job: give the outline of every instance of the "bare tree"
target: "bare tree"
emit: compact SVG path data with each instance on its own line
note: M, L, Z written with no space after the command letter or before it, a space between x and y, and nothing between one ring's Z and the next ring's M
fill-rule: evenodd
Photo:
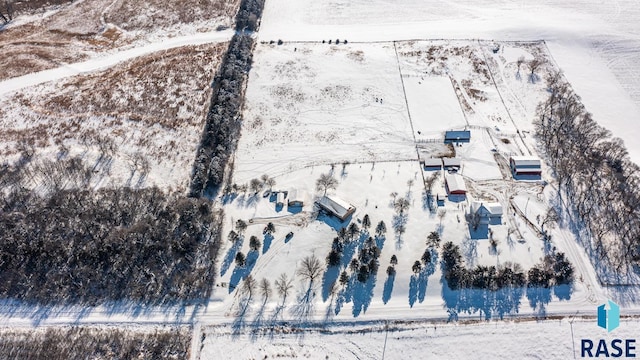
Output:
M259 192L263 185L263 184L259 179L255 179L255 178L250 181L249 189L252 193L257 194L255 193Z
M516 62L517 66L517 74L519 80L520 78L520 70L522 65L525 61L525 60L524 56L520 56L517 60Z
M402 214L408 209L410 205L409 201L405 198L398 198L394 203L394 208L398 213Z
M430 193L431 195L433 186L439 175L439 172L434 172L431 176L426 179L425 180L425 186L429 195Z
M252 275L248 275L243 281L242 290L243 293L248 296L249 299L251 299L255 290L257 286L258 285L256 280L254 279Z
M267 186L270 192L274 189L273 188L276 184L276 183L275 179L271 178L268 178L265 182L264 184Z
M332 175L328 174L321 174L317 181L316 182L316 190L319 191L323 191L323 196L326 195L327 190L336 188L338 184L338 182Z
M543 64L543 61L539 59L535 58L534 59L528 62L527 64L530 71L530 73L529 78L532 83L535 82L535 73L539 67Z
M315 255L311 255L304 258L301 263L300 267L296 270L296 274L304 279L309 281L309 291L313 286L314 281L321 275L322 271L322 263Z
M293 279L288 278L287 274L283 272L275 282L275 285L278 293L282 298L282 302L283 306L286 301L286 299L290 292L293 287L292 282L293 284Z
M271 296L272 294L272 290L271 285L268 279L264 278L260 281L259 287L259 291L263 298L263 303L266 303Z
M444 217L445 217L447 212L446 209L443 209L439 211L437 216L438 216L440 223L440 227L442 227L442 221Z

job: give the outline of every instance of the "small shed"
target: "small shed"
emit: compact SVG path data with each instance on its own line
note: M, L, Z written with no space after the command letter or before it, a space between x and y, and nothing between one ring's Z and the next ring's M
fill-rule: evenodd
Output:
M541 162L539 158L531 156L514 156L510 158L510 165L513 175L535 175L540 176L542 172L541 167Z
M444 157L446 158L442 158L442 161L445 169L459 169L461 166L461 159L457 158L450 158Z
M291 207L302 207L308 200L308 194L305 190L294 189L289 191L288 196L288 206Z
M421 161L425 169L432 170L438 170L442 168L442 159L438 158L426 158Z
M276 196L276 206L284 206L285 196L284 192L278 192Z
M332 215L338 218L342 221L344 221L355 212L356 208L352 205L345 201L335 196L326 195L317 200L317 204L323 209Z
M444 206L446 198L446 194L439 192L436 195L436 202L437 206Z
M501 204L496 202L490 202L474 201L471 205L470 210L470 214L473 215L478 216L479 222L481 224L500 224L503 213L503 209Z
M470 136L471 138L470 130L453 130L451 131L446 131L445 134L445 140L444 138L445 143L449 143L470 142Z
M454 195L465 195L467 190L465 185L464 178L460 174L454 173L445 173L445 183L448 193Z

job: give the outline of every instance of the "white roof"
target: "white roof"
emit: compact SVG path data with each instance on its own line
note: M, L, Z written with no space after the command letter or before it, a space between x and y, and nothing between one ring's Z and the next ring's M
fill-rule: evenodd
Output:
M502 204L495 202L490 202L474 201L471 205L471 212L476 213L483 209L490 215L498 216L502 216L503 212Z
M298 189L293 189L288 192L288 201L291 202L303 202L307 201L308 197L308 193L304 190Z
M283 192L278 192L276 196L276 203L283 203L285 197Z
M446 158L446 157L442 159L445 167L455 166L460 167L461 165L461 159L457 158Z
M425 168L426 167L441 167L442 165L442 159L438 158L426 158L424 159L423 159Z
M455 174L446 173L445 176L445 180L449 189L449 192L462 191L466 192L467 191L465 183L463 178L460 174L454 173Z
M541 165L540 159L536 157L530 156L515 156L511 157L511 159L514 163L516 167L520 166L535 167L540 167Z
M326 195L319 199L318 202L321 206L329 210L339 217L344 217L353 206L345 201L339 198L334 196L330 196Z

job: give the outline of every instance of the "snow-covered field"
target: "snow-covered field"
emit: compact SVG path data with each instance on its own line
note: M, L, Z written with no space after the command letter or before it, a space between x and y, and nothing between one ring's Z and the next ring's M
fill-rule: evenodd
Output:
M292 331L286 328L269 329L258 333L234 333L232 328L218 327L205 328L204 347L200 354L194 354L196 359L216 359L234 354L236 359L291 358L320 359L404 359L424 358L445 359L559 359L581 358L581 339L590 339L596 343L600 339L637 339L640 328L636 320L621 320L620 327L610 334L596 326L596 319L578 319L567 318L558 320L536 321L505 321L444 324L440 323L394 324L376 323L369 325L354 325L344 324L309 330ZM638 355L637 340L634 354Z
M240 185L265 174L275 179L274 191L302 189L314 194L315 180L330 172L339 182L336 189L328 191L358 208L345 223L317 213L310 201L301 210L275 206L275 198L239 191L224 197L227 233L239 218L250 223L241 240L223 250L219 282L201 323L218 323L223 315L231 325L206 328L202 358L210 358L226 351L224 343L230 341L248 351L238 358L277 357L344 358L381 357L384 332L339 335L345 322L415 319L461 319L525 317L556 315L562 318L555 331L549 330L553 323L494 323L466 327L461 323L447 327L472 345L451 350L450 333L431 338L436 344L427 352L439 358L468 357L472 352L480 357L567 358L574 352L567 317L577 313L591 315L597 305L612 296L631 314L638 311L632 290L617 291L600 287L591 263L568 229L560 227L551 230L553 241L547 245L540 239L541 223L554 196L549 169L543 166L543 181L512 181L506 163L510 155L537 155L532 132L536 106L547 96L543 78L559 68L545 41L449 40L372 41L403 36L405 28L396 27L397 33L357 33L360 25L356 15L350 25L313 24L342 15L300 1L275 15L268 10L279 2L268 3L261 39L288 39L299 28L292 40L321 40L319 29L348 29L356 32L356 37L340 32L325 36L334 44L301 42L258 45L248 87L243 133L234 160L233 182ZM519 263L527 271L549 252L563 251L577 269L573 287L548 290L517 290L497 293L478 291L460 292L448 290L437 258L416 274L411 267L426 249L425 240L430 231L438 231L444 241L452 241L460 247L467 266ZM352 222L360 225L366 213L374 224L384 220L389 229L385 237L377 237L374 242L381 249L380 268L363 284L347 266L374 229L361 232L354 248L346 251L338 268L327 268L316 282L309 302L308 283L295 275L303 257L313 255L324 261L340 228ZM419 158L450 153L462 159L461 173L469 191L465 199L451 196L439 208L429 209L422 183L435 173L421 168ZM257 289L250 302L238 287L246 275L272 283L283 273L295 279L293 292L283 304L280 296L261 297ZM495 201L504 207L501 223L489 226L490 232L473 231L465 218L472 200ZM423 335L426 328L406 330L393 345L411 358L429 346ZM326 326L326 333L294 329L292 334L271 334L268 329L279 321ZM452 146L442 145L443 132L470 128L471 142ZM574 336L597 336L599 329L586 320L574 328ZM331 6L375 10L390 4L376 1L371 7L352 1ZM528 339L523 346L511 345L498 350L486 344L507 338L514 345L522 336ZM525 63L517 67L518 59L540 59L544 64L532 75ZM393 208L393 200L402 196L409 200L411 206L401 215ZM344 269L350 275L347 284L332 291L332 285ZM335 14L313 21L303 15L309 9ZM392 255L397 255L396 276L387 276L386 269ZM238 250L247 255L247 266L235 266L234 257ZM256 250L250 250L248 239L255 235L263 244ZM433 193L445 193L441 174L434 184ZM262 232L267 221L277 228L272 237ZM287 17L288 32L277 25L281 16ZM488 236L498 240L497 248L490 247ZM276 16L276 25L268 24L269 16ZM551 353L540 356L541 349L550 349ZM529 342L535 332L544 335ZM567 339L543 346L562 337Z
M638 85L640 50L640 9L635 1L621 0L606 2L588 0L568 1L548 0L532 2L518 1L513 2L490 0L437 1L361 0L354 1L332 0L321 1L302 0L292 3L286 0L269 0L266 4L259 36L261 40L318 41L338 38L350 41L381 41L419 39L489 39L516 41L545 40L558 67L563 71L589 111L594 114L594 119L624 140L632 159L640 163L640 147L636 140L640 135L640 127L632 125L640 115L640 93Z
M505 163L511 155L536 155L534 139L530 136L537 103L544 99L546 90L541 79L554 70L543 42L440 41L377 42L373 43L258 45L248 87L243 133L234 160L233 182L239 186L265 174L275 179L274 191L302 190L319 196L314 184L321 174L333 174L340 184L330 192L355 206L356 212L344 222L317 213L310 198L302 209L279 208L272 196L238 190L222 198L226 214L225 235L240 218L250 224L238 242L227 242L220 258L220 278L207 314L216 314L244 321L278 309L279 297L253 301L245 310L238 287L247 275L273 283L282 272L295 279L295 292L278 316L286 320L300 320L299 301L308 285L295 274L302 258L313 254L324 262L340 229L354 222L360 226L365 215L371 217L372 229L362 231L344 253L340 266L326 269L314 289L313 307L305 310L304 319L400 319L417 315L438 318L477 316L498 317L520 314L569 314L577 310L588 310L608 297L596 280L592 266L565 228L552 230L553 238L566 239L545 246L539 233L553 193L542 181L513 181ZM565 252L576 267L576 282L572 288L548 291L543 301L520 289L509 295L517 301L503 308L491 299L455 305L454 299L463 296L444 285L438 257L416 275L411 267L425 252L427 235L433 231L460 246L467 266L499 266L509 261L521 265L525 272L554 250ZM451 196L438 207L429 206L424 181L437 174L432 194L445 194L442 172L422 169L417 157L440 156L455 153L462 161L461 173L469 190L466 197ZM374 240L381 253L378 268L364 284L356 280L356 272L348 270L349 261L358 253L380 220L387 224L387 235ZM473 200L499 202L505 211L499 223L473 230L466 218ZM470 128L471 142L447 146L441 141L445 130ZM530 82L527 66L516 67L518 58L546 60ZM330 288L344 269L350 275L350 283L332 295ZM394 209L393 201L405 197L411 205L403 214ZM392 255L398 258L395 277L386 274ZM247 266L237 266L233 261L239 251L247 256ZM251 250L249 240L253 235L263 243L257 250ZM268 221L277 227L272 237L262 231ZM495 249L488 243L491 236L498 241ZM545 167L544 178L551 180Z

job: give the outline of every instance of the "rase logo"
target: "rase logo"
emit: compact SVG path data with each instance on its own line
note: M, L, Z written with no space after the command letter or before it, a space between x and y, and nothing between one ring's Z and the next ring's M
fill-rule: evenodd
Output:
M605 304L599 305L597 313L597 320L598 326L605 329L609 332L615 329L619 326L620 316L620 308L617 304L610 300L608 300L609 308L608 312L605 308Z
M616 358L623 357L632 358L636 358L635 349L636 339L616 339L609 340L601 339L596 341L589 339L581 339L581 357L600 357L607 358L611 357ZM620 309L619 305L608 299L608 303L600 305L597 309L597 325L602 328L610 332L619 327L620 321ZM606 308L608 304L608 309Z

